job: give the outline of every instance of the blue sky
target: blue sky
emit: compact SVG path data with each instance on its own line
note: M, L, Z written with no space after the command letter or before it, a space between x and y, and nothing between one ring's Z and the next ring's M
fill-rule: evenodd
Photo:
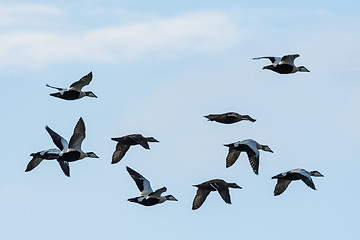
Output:
M357 228L359 195L356 171L360 166L357 156L359 137L360 63L358 59L360 35L358 30L359 18L359 3L352 1L255 1L179 1L175 3L166 1L26 1L3 1L0 5L0 37L1 111L2 154L0 215L1 235L4 239L123 239L127 238L214 239L227 238L250 239L276 239L283 237L319 239L360 238ZM32 152L55 147L44 127L47 125L69 140L74 127L80 117L84 118L87 134L82 146L84 151L93 151L101 158L70 163L71 178L65 177L56 162L45 161L28 174L24 172ZM179 201L146 208L126 201L139 193L124 167L130 166L150 180L154 189L165 186ZM224 168L227 149L223 144L250 138L269 146L275 153L261 152L259 176L254 175L245 154L230 168ZM192 212L191 205L196 189L191 186L217 177L243 186L243 190L230 189L233 205L226 205L216 193L212 193L200 209ZM276 174L299 167L322 172L325 178L314 178L316 192L299 182L293 182L281 196L273 197L275 181L270 178ZM66 87L92 70L94 81L83 89L95 92L99 99L89 98L68 102L50 97L51 90L45 84ZM111 157L116 145L110 138L138 132L158 139L160 143L150 144L151 150L133 147L119 164L111 165ZM295 63L307 67L311 72L282 75L260 69L269 64L267 60L252 61L251 57L280 55L300 53ZM258 121L223 125L205 121L204 114L234 111L254 117Z

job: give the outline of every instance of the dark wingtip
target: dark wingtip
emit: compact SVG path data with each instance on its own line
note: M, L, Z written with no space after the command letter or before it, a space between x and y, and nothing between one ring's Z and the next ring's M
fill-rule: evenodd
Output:
M118 160L114 158L112 158L111 164L115 164L121 161L121 159Z

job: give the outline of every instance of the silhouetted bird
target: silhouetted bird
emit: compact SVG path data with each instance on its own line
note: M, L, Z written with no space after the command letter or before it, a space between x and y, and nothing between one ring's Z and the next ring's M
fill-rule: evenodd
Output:
M214 179L201 183L202 184L192 185L198 188L195 197L193 201L192 210L195 210L201 207L201 206L204 202L211 191L218 191L218 192L222 198L226 203L231 204L231 200L229 190L229 188L242 188L235 183L228 183L223 180L219 179Z
M241 115L235 112L227 112L229 113L217 114L210 114L204 117L208 118L208 121L215 121L220 123L229 124L235 123L243 120L247 120L253 122L257 121L248 115Z
M263 69L266 69L271 70L280 74L288 74L298 72L310 72L308 69L303 66L296 67L294 63L295 58L299 57L301 55L297 54L292 54L294 55L286 55L281 58L279 57L257 57L252 59L254 60L261 59L265 58L270 60L272 63L272 65L264 66Z
M274 190L274 195L276 196L282 194L286 189L291 182L291 181L298 180L302 180L306 185L315 190L316 190L315 186L312 180L311 176L320 177L324 177L320 172L316 171L311 171L309 172L304 169L292 169L294 170L287 171L272 177L272 179L277 179L277 183Z
M125 167L135 182L140 192L140 196L138 197L128 199L128 201L140 204L146 206L151 206L162 203L168 200L173 201L177 201L177 199L171 195L162 196L160 195L168 189L165 187L163 187L155 191L153 191L148 180L140 174L129 167Z
M227 168L231 166L235 163L239 156L242 151L246 152L248 156L251 166L255 174L258 174L259 164L259 158L260 154L258 150L259 149L273 153L273 151L266 145L262 145L251 139L245 139L247 140L240 141L233 143L223 145L229 147L229 151L226 160L226 166Z
M68 89L64 88L60 88L51 86L47 84L45 85L48 87L53 88L59 90L59 92L50 94L52 96L67 100L74 100L79 99L85 96L98 98L97 97L93 92L89 91L84 92L83 93L82 88L90 83L92 79L92 72L88 73L85 77L84 75L79 81L72 83Z

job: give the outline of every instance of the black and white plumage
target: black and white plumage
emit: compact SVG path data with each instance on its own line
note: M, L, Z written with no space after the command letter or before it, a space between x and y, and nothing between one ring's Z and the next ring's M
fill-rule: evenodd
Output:
M85 158L85 157L98 158L98 157L95 153L91 152L83 152L81 148L82 143L85 138L85 126L84 122L82 118L80 118L75 127L74 130L72 137L70 139L69 143L62 137L47 126L46 125L46 129L50 135L54 143L61 151L59 154L59 160L61 160L69 162L76 161Z
M315 190L316 190L315 186L312 180L311 176L320 177L324 177L320 172L316 171L311 171L309 172L304 169L294 169L289 171L281 173L277 175L272 177L272 179L277 179L277 183L274 190L274 196L277 196L283 193L287 188L291 181L297 180L301 180L309 187Z
M34 153L30 155L34 158L29 162L25 171L27 172L32 170L40 164L44 160L57 160L62 170L66 176L70 177L70 171L69 162L76 161L85 157L98 158L96 154L92 152L88 152L86 153L81 150L81 144L85 137L85 126L82 118L80 118L75 128L69 144L66 140L50 128L47 125L45 128L51 137L54 143L59 149L54 148Z
M122 137L114 138L110 138L114 141L117 141L116 149L115 150L112 157L112 164L118 163L125 155L128 150L129 150L130 146L136 145L140 145L144 148L146 149L150 149L148 142L159 142L159 141L152 137L144 137L140 134L130 134L132 135L127 135Z
M281 58L279 57L259 57L253 58L253 60L262 59L269 59L272 63L272 65L264 66L263 69L267 69L271 70L280 74L288 74L298 72L310 72L308 69L303 66L296 67L294 63L295 59L301 55L298 54L295 54L291 55L286 55Z
M59 90L59 92L50 94L52 96L60 98L66 100L74 100L79 99L85 96L98 98L97 97L93 92L89 91L84 92L83 93L82 88L90 83L92 79L92 72L90 72L90 73L84 76L78 81L77 81L70 85L70 87L66 89L67 88L60 88L51 86L47 84L45 85L48 87L53 88Z
M201 206L204 202L211 191L217 191L220 195L221 197L226 203L231 204L231 200L229 190L229 188L242 188L235 183L228 183L223 180L219 179L214 179L193 186L198 188L192 204L192 210L195 210L201 207Z
M226 159L226 166L227 168L233 165L236 161L240 155L241 152L246 152L248 156L251 166L255 174L258 174L259 168L259 155L260 157L259 149L273 153L273 151L266 145L262 145L251 139L245 139L247 140L239 141L234 143L228 144L223 145L230 148Z
M61 151L58 149L55 148L46 150L30 154L30 156L34 157L32 159L28 164L26 169L25 172L28 172L32 170L36 167L44 160L57 160L63 172L66 176L70 177L70 172L69 163L66 161L60 160L59 158L60 156L59 155Z
M227 112L229 113L217 114L210 114L204 117L208 119L208 121L214 121L225 124L230 124L238 122L243 120L247 120L253 122L254 122L257 120L252 118L248 115L241 115L235 112Z
M168 200L173 201L177 201L177 199L171 195L162 196L160 195L168 189L165 187L163 187L155 191L153 191L148 180L139 173L129 167L125 167L130 175L135 182L140 192L140 196L138 197L128 199L128 201L140 204L146 206L151 206L162 203Z

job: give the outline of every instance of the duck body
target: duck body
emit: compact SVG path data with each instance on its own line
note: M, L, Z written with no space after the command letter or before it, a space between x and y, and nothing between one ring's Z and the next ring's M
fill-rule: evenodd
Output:
M279 57L259 57L253 58L253 60L262 59L269 59L272 63L272 65L264 66L263 69L266 69L271 70L280 74L289 74L299 72L310 72L308 69L303 66L296 67L294 63L295 59L301 55L298 54L294 54L290 55L286 55L281 58Z
M128 201L135 203L137 203L144 206L151 206L156 205L165 201L166 201L165 197L157 198L152 198L140 197L137 197L133 198L129 198Z
M296 67L288 64L283 64L279 65L275 65L277 66L269 65L264 67L263 69L267 69L271 70L280 74L287 74L294 73L298 71Z
M159 204L164 202L168 200L173 201L177 201L177 199L171 195L162 196L160 195L168 189L165 187L160 188L155 191L153 191L148 180L139 173L129 167L125 167L130 175L135 182L140 192L140 196L132 198L129 198L128 201L139 204L145 206L151 206Z
M258 174L259 168L259 158L260 156L259 149L273 153L273 151L266 145L262 145L252 139L245 139L247 140L240 141L233 143L223 145L229 148L228 154L226 160L226 166L227 168L233 165L236 161L240 155L241 152L246 152L252 168L255 174Z
M228 183L221 179L214 179L193 186L198 188L195 197L193 201L192 210L195 210L201 207L201 206L205 201L210 192L214 191L218 191L221 197L227 204L231 204L231 200L229 190L229 188L237 188L241 189L242 188L235 183Z
M302 180L306 185L314 190L316 190L316 188L312 179L311 176L320 177L324 177L321 173L317 171L313 171L309 172L304 169L297 168L299 169L295 169L285 172L284 172L272 177L272 179L277 179L277 183L274 190L274 195L277 196L283 193L287 188L291 181Z
M159 142L159 141L152 137L145 137L140 134L132 134L121 137L115 138L111 138L111 140L118 142L115 150L112 157L112 164L118 163L125 155L126 153L130 148L130 146L139 145L146 149L150 149L148 142Z
M28 164L26 169L25 172L28 172L32 170L36 167L44 160L57 160L63 172L66 176L70 177L70 172L69 163L66 161L58 159L61 157L59 155L61 151L58 149L54 148L52 149L45 150L31 154L29 155L33 157L32 159Z
M82 154L82 152L75 150L71 151L69 151L62 153L60 158L58 159L64 160L69 162L73 162L79 160L80 160L86 157L86 154Z
M82 98L86 96L90 97L94 97L97 98L97 97L94 93L90 91L85 91L87 92L82 91L82 88L90 83L92 79L92 72L90 72L90 73L84 76L78 81L73 83L68 89L64 88L60 88L51 86L47 84L45 85L48 87L53 88L59 90L59 92L50 94L50 96L56 97L59 98L66 100L74 100Z
M82 92L81 92L74 90L66 90L66 91L54 93L53 93L49 95L55 97L60 98L66 100L74 100L79 99L85 96L86 95Z
M217 114L210 114L206 116L203 117L205 117L209 120L207 121L214 121L225 124L230 124L238 122L243 120L247 120L253 122L257 121L248 115L241 115L235 112L227 112L229 113Z

